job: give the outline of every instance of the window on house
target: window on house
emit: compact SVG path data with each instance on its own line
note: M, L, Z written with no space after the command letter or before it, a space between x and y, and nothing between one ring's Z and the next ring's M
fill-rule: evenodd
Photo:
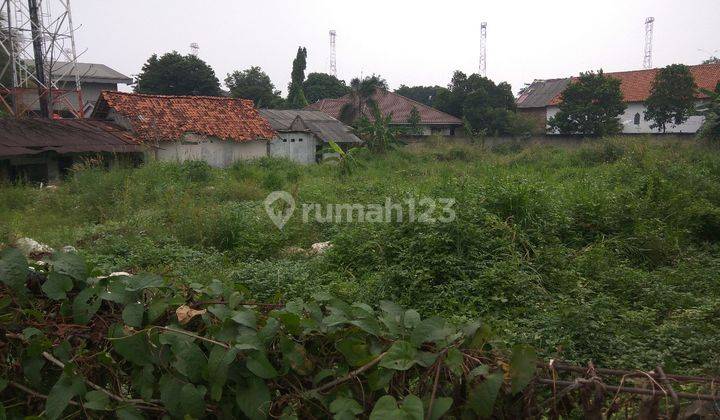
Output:
M295 139L293 138L292 137L291 142L295 142Z
M641 118L639 113L636 113L634 117L634 124L636 125L640 125L640 118Z
M283 139L283 142L287 142L287 139Z
M304 140L301 138L297 140L300 142L301 142Z

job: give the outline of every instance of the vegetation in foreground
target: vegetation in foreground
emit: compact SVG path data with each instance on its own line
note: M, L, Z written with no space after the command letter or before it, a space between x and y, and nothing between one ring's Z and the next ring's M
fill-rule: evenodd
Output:
M480 318L493 330L497 346L528 343L543 356L616 367L652 368L659 363L672 372L713 374L719 368L720 325L716 322L720 305L718 239L720 235L720 152L697 144L635 138L626 140L606 140L568 148L508 144L491 148L457 144L414 146L394 151L383 157L356 153L357 168L348 172L330 164L302 167L281 160L264 160L217 171L195 162L182 165L154 163L137 169L80 169L55 190L10 185L0 188L0 233L8 245L19 237L30 237L58 248L73 244L98 271L153 272L175 282L176 287L217 282L260 302L283 302L324 291L347 301L377 305L383 299L417 309L423 317L442 316L457 324ZM291 191L301 203L383 203L388 196L397 201L409 197L455 197L457 220L447 224L304 224L295 216L281 232L267 218L261 201L274 190ZM292 250L329 240L335 245L323 255L309 256Z

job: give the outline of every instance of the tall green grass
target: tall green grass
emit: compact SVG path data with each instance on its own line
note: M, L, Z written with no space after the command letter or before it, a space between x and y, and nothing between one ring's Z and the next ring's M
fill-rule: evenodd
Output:
M195 161L181 165L155 162L136 169L103 170L90 168L73 174L54 191L24 186L0 186L0 243L26 235L53 246L74 245L101 270L154 271L183 282L209 282L216 279L233 285L255 299L285 300L327 291L349 299L375 303L384 298L421 309L425 315L438 314L460 320L480 316L499 333L500 340L532 342L548 356L619 366L652 368L657 362L672 370L716 372L720 366L720 252L720 151L685 141L633 138L604 140L569 146L514 143L490 147L435 140L402 148L381 157L359 152L360 168L347 176L331 163L303 167L284 160L264 159L219 170ZM262 201L273 190L291 191L299 203L384 203L386 196L398 201L410 197L456 198L457 220L447 224L336 224L302 223L296 215L281 232L265 214ZM335 246L324 256L307 257L287 250L329 240Z

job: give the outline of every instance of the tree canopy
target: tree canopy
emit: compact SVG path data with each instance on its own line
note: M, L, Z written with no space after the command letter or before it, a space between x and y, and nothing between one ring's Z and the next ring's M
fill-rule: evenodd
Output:
M440 91L447 91L447 88L439 86L411 86L402 85L394 92L403 96L432 107L435 105L435 101Z
M622 129L618 116L624 112L626 108L620 86L620 80L605 76L602 70L596 73L592 71L581 74L578 80L570 84L561 94L560 111L547 122L551 128L563 134L575 134L591 136L604 136L618 133Z
M694 111L695 97L697 86L688 66L680 64L674 64L661 69L656 75L651 87L650 94L645 103L647 108L645 115L645 121L652 121L651 128L655 128L664 133L668 124L679 125L685 122Z
M309 103L314 103L321 99L332 99L341 97L349 93L350 89L345 82L329 74L321 73L309 73L303 84L303 88L306 98Z
M296 57L294 60L291 75L291 82L289 83L288 90L287 106L292 109L302 109L308 105L308 100L307 100L304 92L303 83L305 80L305 73L307 57L307 49L299 46Z
M468 76L460 71L456 71L447 90L440 90L434 103L438 109L456 117L466 119L472 129L478 131L483 131L487 134L496 135L505 135L512 134L515 108L515 100L510 84L503 82L496 84L491 80L476 74Z
M704 59L702 63L703 65L708 64L720 64L720 58L719 58L715 56L711 56L711 57L705 60Z
M703 125L700 129L698 134L700 138L716 142L720 141L720 82L718 82L713 92L705 89L702 90L709 98L708 102L702 107L701 112L705 118Z
M221 96L220 84L213 69L206 63L194 55L189 54L184 56L174 51L158 58L157 54L152 55L144 65L136 80L135 92L146 94L177 95L204 96Z
M364 108L372 109L376 105L372 98L375 92L379 89L387 90L387 81L380 76L373 74L373 75L362 79L358 78L351 79L350 88L351 101L341 109L339 119L347 124L351 124L360 118L364 116Z
M269 76L257 65L243 71L236 71L228 75L225 82L233 97L253 100L257 108L277 108L282 107L284 102L279 90L276 90Z

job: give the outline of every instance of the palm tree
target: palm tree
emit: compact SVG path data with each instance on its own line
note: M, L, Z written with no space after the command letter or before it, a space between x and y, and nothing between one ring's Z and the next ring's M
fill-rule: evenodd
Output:
M350 83L350 102L344 105L340 112L340 120L348 124L353 124L355 121L364 116L367 109L372 109L375 104L373 97L375 93L378 89L387 90L387 82L379 76L373 75L364 79L354 78Z

